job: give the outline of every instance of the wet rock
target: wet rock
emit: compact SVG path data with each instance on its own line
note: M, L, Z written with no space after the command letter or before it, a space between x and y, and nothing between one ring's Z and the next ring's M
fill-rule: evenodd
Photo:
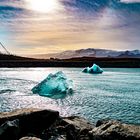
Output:
M5 123L7 121L11 121L17 119L19 120L20 136L20 137L25 136L26 136L30 133L31 134L40 135L44 129L48 128L49 127L59 118L59 112L50 110L31 109L19 109L21 110L16 110L12 112L2 113L0 113L0 124Z
M88 136L90 129L91 131L94 127L93 125L88 122L88 121L83 118L75 116L71 116L73 117L69 117L61 118L53 125L48 129L47 129L45 133L44 138L48 138L48 139L52 136L56 137L61 136L66 136L66 140L77 140L82 139L80 140L84 139L83 140L89 139L89 136Z
M81 117L75 116L70 116L72 117L67 117L63 118L63 122L61 123L64 123L66 125L72 125L76 127L77 127L77 129L83 130L87 129L85 130L89 129L90 130L94 128L94 125L89 122L85 119Z
M8 140L10 137L10 140L17 140L19 135L19 120L15 119L17 120L9 121L7 121L0 126L0 140Z
M6 113L0 113L0 140L12 140L44 140L139 140L140 138L140 126L137 126L125 124L118 121L108 120L99 120L95 126L87 121L86 119L79 117L75 116L67 117L60 117L58 112L56 111L49 110L31 109L21 109L12 112Z
M109 123L107 122L110 120L104 119L100 120L99 119L96 123L96 127L98 127L102 125L103 124Z
M109 121L105 120L102 120L104 121L98 121L96 125L98 127L94 128L91 132L90 130L91 138L94 140L94 139L97 140L139 140L140 138L140 126L137 126L120 123L119 121L107 120Z
M63 122L66 126L66 135L68 140L76 140L78 139L83 140L81 139L85 140L88 140L89 138L89 131L93 129L94 127L94 125L90 123L85 119L81 117L73 116L71 117L63 118Z
M48 140L67 140L65 135L53 136L49 139ZM47 140L47 139L46 139Z
M18 140L42 140L40 138L34 137L22 137L22 138Z

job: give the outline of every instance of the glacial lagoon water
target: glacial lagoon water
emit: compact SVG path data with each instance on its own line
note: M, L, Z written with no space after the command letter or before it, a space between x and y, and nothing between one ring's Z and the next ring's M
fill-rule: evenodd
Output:
M59 110L62 116L76 115L81 116L87 118L90 122L95 122L100 119L107 118L121 120L122 122L134 124L140 124L140 69L112 68L105 68L103 74L92 74L82 73L80 68L0 68L0 112L11 111L15 109L32 107ZM73 85L74 92L73 96L70 96L65 99L61 100L56 100L45 97L42 97L37 94L32 94L31 89L41 81L48 76L49 73L55 73L59 71L63 71L66 74L68 78L73 80Z

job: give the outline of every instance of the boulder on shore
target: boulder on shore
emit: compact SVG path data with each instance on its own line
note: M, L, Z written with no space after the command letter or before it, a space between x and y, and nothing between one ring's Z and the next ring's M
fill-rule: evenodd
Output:
M12 121L7 121L0 126L0 140L8 139L7 140L10 138L12 140L18 139L17 138L19 134L19 120L17 119Z
M14 135L11 137L20 137L25 136L29 134L40 135L43 130L51 126L59 117L59 112L50 110L33 109L32 108L28 109L24 109L16 110L12 112L8 112L0 113L0 122L2 134L0 134L0 140L2 135L2 138L4 134L10 131L4 127L2 127L7 121L11 121L18 120L18 126L17 126L19 131L17 131L15 135L15 133L11 133ZM6 138L4 139L4 138L1 140L7 140Z
M3 113L0 113L0 140L8 140L10 137L10 140L64 140L139 140L140 138L140 126L131 125L122 123L118 121L112 120L99 120L96 124L96 126L90 123L85 119L80 117L75 116L67 117L61 117L59 116L59 112L50 110L30 109L22 109L11 112Z
M118 121L112 120L102 120L98 121L95 128L91 131L90 130L91 138L91 139L100 140L140 140L140 126L131 125L122 123Z
M51 139L53 137L55 140L61 137L61 140L80 140L84 139L83 140L89 139L88 134L89 134L88 132L92 130L95 126L87 121L87 120L81 117L75 116L70 116L72 117L67 117L61 118L48 129L46 129L45 133L44 131L44 136L43 138ZM63 139L62 138L63 136Z

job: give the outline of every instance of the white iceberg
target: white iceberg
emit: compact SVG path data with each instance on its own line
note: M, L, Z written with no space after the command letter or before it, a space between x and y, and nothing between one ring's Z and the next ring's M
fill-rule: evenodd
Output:
M32 89L32 92L36 94L36 93L40 95L40 96L44 96L55 99L62 99L66 97L67 95L71 95L73 93L72 86L72 80L68 80L65 74L61 71L58 72L54 74L49 74L48 77L41 82Z
M88 73L97 74L103 73L103 69L98 66L99 65L93 64L93 66L91 67L87 67L82 70L82 72Z

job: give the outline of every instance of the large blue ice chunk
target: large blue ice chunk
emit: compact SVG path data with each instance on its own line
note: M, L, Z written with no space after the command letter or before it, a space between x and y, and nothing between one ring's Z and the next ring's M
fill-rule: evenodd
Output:
M93 66L91 67L87 67L82 70L82 72L96 74L103 73L103 69L98 66L99 65L93 64Z
M41 82L32 89L32 92L35 93L39 94L40 96L44 96L55 99L60 99L64 98L68 95L71 95L73 91L72 88L72 80L68 80L65 74L61 71L58 72L54 74L49 74L48 77Z

